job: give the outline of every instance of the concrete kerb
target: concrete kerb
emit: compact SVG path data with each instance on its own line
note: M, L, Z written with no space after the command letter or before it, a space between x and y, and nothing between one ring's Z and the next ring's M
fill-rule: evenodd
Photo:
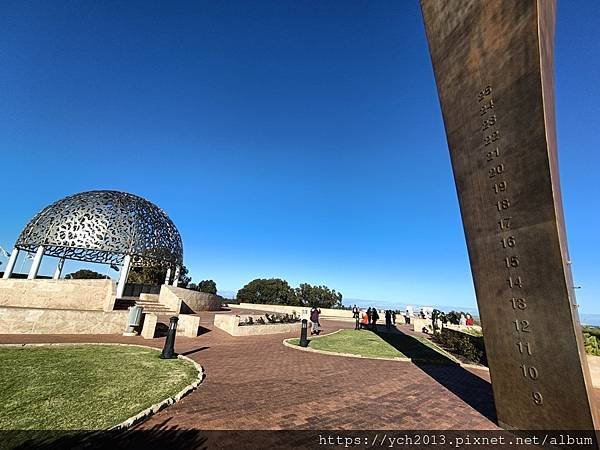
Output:
M319 354L365 359L395 361L415 363L412 358L400 357L378 357L366 356L355 354L327 351L314 349L307 347L301 347L288 341L299 338L287 338L282 341L284 346L297 350ZM486 371L490 371L488 367L473 364L459 363L448 364L433 360L423 360L421 359L417 362L426 364L449 365L456 365L464 368L477 369ZM343 330L340 329L330 333L318 336L313 336L309 339L316 339L332 335Z
M203 381L205 377L205 373L203 367L189 357L182 355L178 355L178 359L186 360L192 363L198 372L198 378L193 382L185 387L176 394L153 405L132 416L107 430L123 430L128 428L147 419L154 414L167 407L179 401L185 396L197 388ZM0 344L0 347L22 347L65 346L96 345L103 346L107 345L116 346L140 347L161 352L159 348L136 344L112 343L23 343L21 344Z

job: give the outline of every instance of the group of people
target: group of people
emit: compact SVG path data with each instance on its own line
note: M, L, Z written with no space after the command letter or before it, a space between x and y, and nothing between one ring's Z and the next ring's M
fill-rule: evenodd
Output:
M380 318L379 313L376 308L369 307L366 311L359 309L355 304L352 309L354 319L355 319L355 330L365 329L369 329L373 331L377 331L377 322ZM396 312L391 310L386 310L384 313L386 328L389 329L396 324Z
M377 322L380 318L378 309L369 307L367 310L361 309L354 305L352 309L353 317L355 320L355 330L366 329L377 331ZM317 307L312 307L310 311L311 335L319 335L321 331L320 318L321 310ZM396 312L392 310L387 310L383 312L385 319L386 330L396 326ZM473 317L469 314L461 314L460 321L460 325L472 326L475 323ZM406 325L411 323L412 309L409 308L403 313ZM428 308L422 308L419 314L422 318L430 318ZM445 315L441 320L445 322Z
M459 324L463 326L472 326L474 325L474 321L473 317L469 314L467 312L466 316L463 314L461 314Z

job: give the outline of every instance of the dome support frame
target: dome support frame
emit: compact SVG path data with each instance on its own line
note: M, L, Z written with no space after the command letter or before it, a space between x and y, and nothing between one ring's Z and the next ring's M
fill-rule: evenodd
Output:
M165 212L152 203L141 197L120 191L99 190L80 193L66 197L44 208L27 224L19 236L14 246L15 259L19 251L38 254L41 246L43 255L56 257L62 260L66 259L94 263L114 265L123 265L129 258L131 267L161 267L171 270L183 264L183 246L179 232L172 221ZM4 274L4 279L10 276L11 270Z

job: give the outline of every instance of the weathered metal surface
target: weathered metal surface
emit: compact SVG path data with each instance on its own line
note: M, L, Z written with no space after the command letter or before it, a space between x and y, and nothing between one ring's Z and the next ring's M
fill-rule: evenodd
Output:
M586 361L570 270L559 184L554 115L553 54L555 4L554 0L421 0L421 4L447 136L482 324L499 424L507 428L528 429L593 429L598 412L590 397L591 382Z
M174 224L164 211L145 199L128 193L113 191L89 191L66 197L43 209L26 225L16 242L15 246L20 249L33 252L41 245L45 246L45 255L98 263L121 263L125 255L131 255L133 266L169 266L182 264L183 254L181 237Z

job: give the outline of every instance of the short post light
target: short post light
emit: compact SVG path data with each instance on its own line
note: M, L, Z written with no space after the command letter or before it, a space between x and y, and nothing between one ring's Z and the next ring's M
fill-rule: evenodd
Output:
M163 359L174 359L178 357L174 350L174 345L175 341L178 318L177 316L170 317L170 322L168 331L164 346L160 358Z
M307 319L302 319L301 323L301 327L300 346L303 347L307 347L308 345L307 332L308 323Z

